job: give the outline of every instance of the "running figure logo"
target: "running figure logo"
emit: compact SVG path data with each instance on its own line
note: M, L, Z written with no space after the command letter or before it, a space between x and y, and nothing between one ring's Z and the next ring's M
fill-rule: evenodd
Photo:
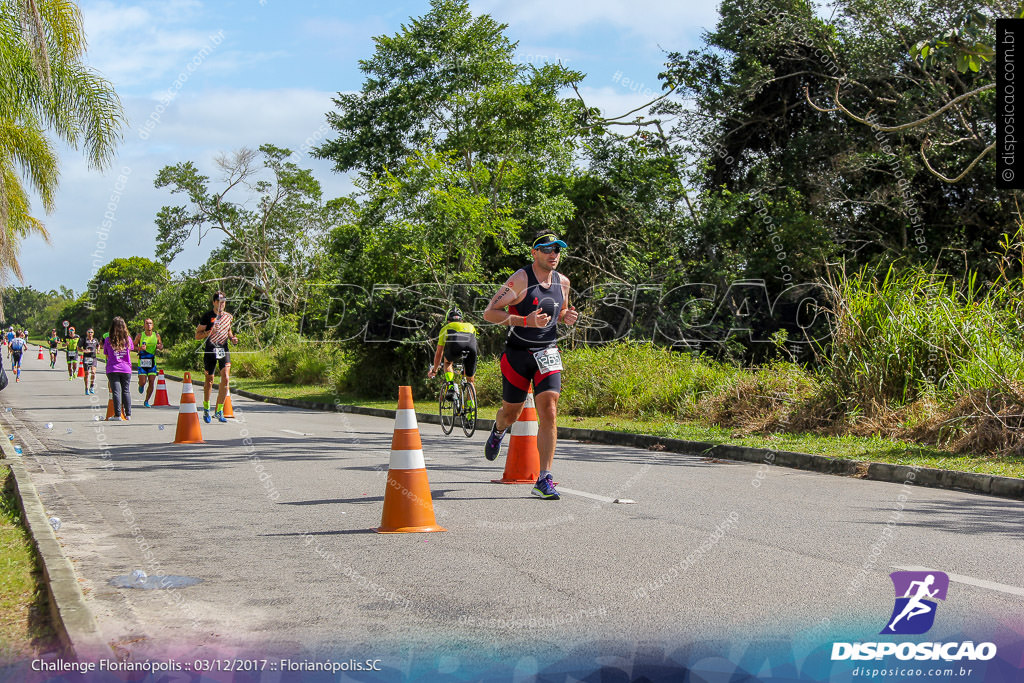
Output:
M901 571L890 574L894 585L896 598L894 608L887 625L880 633L911 635L926 633L934 623L937 603L932 599L945 600L949 584L949 578L945 573L937 571Z

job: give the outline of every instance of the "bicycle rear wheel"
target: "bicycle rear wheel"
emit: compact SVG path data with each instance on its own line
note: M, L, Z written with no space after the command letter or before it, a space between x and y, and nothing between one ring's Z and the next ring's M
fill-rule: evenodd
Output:
M454 429L455 421L455 406L453 401L448 397L449 383L442 384L442 387L439 396L439 413L441 421L442 430L445 435L450 435Z
M475 390L472 384L467 382L462 385L463 395L463 410L461 414L461 424L466 437L470 437L475 433L478 413ZM472 406L471 408L466 406Z

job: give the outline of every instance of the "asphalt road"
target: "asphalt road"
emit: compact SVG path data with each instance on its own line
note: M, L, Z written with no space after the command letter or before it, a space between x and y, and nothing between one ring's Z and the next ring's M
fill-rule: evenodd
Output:
M558 445L554 472L564 496L557 502L532 498L528 487L494 484L505 462L483 459L483 435L443 437L438 425L420 424L437 520L447 533L382 535L368 531L380 523L393 420L288 408L234 398L237 421L203 426L204 445L173 445L177 408L134 408L131 424L96 423L80 382L28 354L22 381L0 393L1 417L14 430L47 512L63 520L57 536L72 561L106 640L130 658L224 656L242 653L373 656L406 670L416 661L449 673L490 658L535 667L570 656L619 657L708 643L708 651L783 638L811 649L835 639L875 639L893 608L893 586L887 574L897 568L925 567L950 573L954 580L930 637L1011 628L1024 633L1024 504L989 497L649 451L565 441ZM109 581L136 571L202 579L194 585L172 591L114 587ZM96 398L104 411L108 393L101 375ZM169 381L171 400L177 406L182 385ZM422 398L419 409L431 411L434 401Z

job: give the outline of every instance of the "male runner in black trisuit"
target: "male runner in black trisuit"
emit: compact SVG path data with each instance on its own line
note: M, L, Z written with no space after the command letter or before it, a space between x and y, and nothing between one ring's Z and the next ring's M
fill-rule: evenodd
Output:
M503 403L485 447L485 455L491 461L497 457L505 431L518 419L532 383L538 418L537 444L540 457L540 476L531 493L545 499L558 499L551 472L557 436L557 404L561 388L561 359L557 346L556 321L574 325L579 315L569 303L570 280L557 272L561 249L567 245L553 233L545 231L535 237L531 244L532 265L516 271L492 299L482 317L489 322L508 325L510 329L501 361L503 389Z

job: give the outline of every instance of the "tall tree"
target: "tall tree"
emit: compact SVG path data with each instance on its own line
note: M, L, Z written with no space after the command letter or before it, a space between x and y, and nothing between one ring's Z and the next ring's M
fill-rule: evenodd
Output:
M327 114L328 122L339 134L316 149L317 156L333 160L337 171L357 170L364 177L367 194L388 188L387 174L423 176L423 170L445 166L446 187L460 187L489 208L479 215L481 232L460 244L456 271L477 259L488 235L501 245L523 228L557 227L572 215L572 206L565 196L549 191L548 178L571 170L582 105L577 99L561 97L562 90L584 78L582 74L552 63L536 67L513 62L516 45L504 34L507 27L494 21L489 15L473 16L466 0L432 0L430 12L406 25L394 36L376 36L374 56L359 63L366 79L359 93L339 94L334 100L338 110Z
M221 173L216 186L190 161L162 168L154 185L187 196L187 204L162 207L156 220L158 230L156 256L163 263L170 264L188 240L194 237L201 243L213 234L212 254L206 270L210 276L222 280L219 289L245 291L249 305L262 311L258 322L278 322L281 315L299 310L305 282L314 268L321 238L325 236L336 212L336 202L324 202L320 185L308 169L301 169L291 160L291 150L264 143L258 150L244 149L218 157L216 162Z
M31 233L49 239L43 223L31 213L29 188L39 196L46 212L52 211L58 178L58 164L54 146L46 133L51 132L70 146L83 149L92 167L101 169L111 162L124 119L119 99L110 83L83 62L86 44L81 15L77 6L68 0L0 0L0 288L10 273L22 278L18 257L21 241Z
M80 299L90 311L88 315L89 323L105 328L115 316L122 316L131 327L141 325L140 316L170 281L170 274L164 265L146 258L145 257L116 258L101 267L89 283L87 291Z
M751 6L738 0L727 0L721 4L721 19L702 49L671 56L664 76L697 100L694 108L677 101L662 106L684 122L676 131L692 154L705 160L702 205L716 208L723 220L709 226L707 248L710 262L729 263L722 246L743 256L735 262L742 274L778 282L778 266L785 262L797 281L818 275L829 258L841 256L857 265L909 260L962 270L965 257L973 264L984 261L1002 233L1011 232L1004 196L994 188L992 158L982 159L971 176L955 187L938 178L921 162L920 149L933 141L931 156L956 175L984 149L985 130L992 126L985 97L975 99L927 126L882 131L856 122L839 111L819 113L807 101L833 103L837 92L844 107L865 115L873 110L881 123L913 121L948 97L973 90L988 76L988 64L978 57L979 72L947 66L937 70L914 56L914 47L947 30L964 6L953 0L843 0L834 4L832 17L819 17L809 0L771 0ZM773 250L780 248L787 257L771 268ZM767 266L753 271L751 263Z

